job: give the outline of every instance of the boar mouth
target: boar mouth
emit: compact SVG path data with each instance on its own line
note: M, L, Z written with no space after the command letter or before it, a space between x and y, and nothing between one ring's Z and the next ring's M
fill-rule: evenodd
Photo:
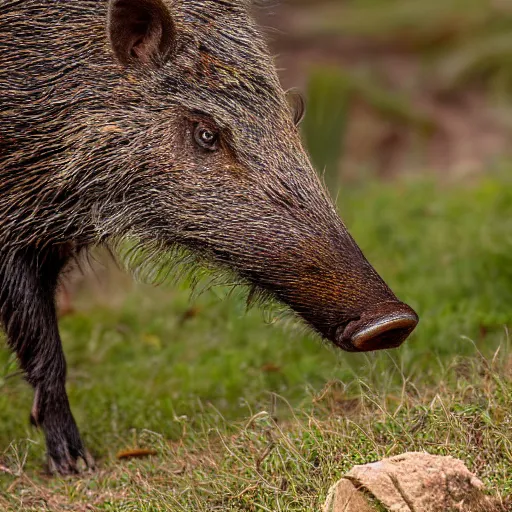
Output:
M399 302L385 302L378 305L370 311L365 311L361 316L338 328L335 336L334 343L341 348L350 352L363 352L397 348L405 341L415 328L419 320L417 314L406 304Z

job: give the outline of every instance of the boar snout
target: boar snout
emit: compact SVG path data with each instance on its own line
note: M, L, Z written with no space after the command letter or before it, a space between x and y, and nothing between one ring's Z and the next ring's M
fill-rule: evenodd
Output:
M414 310L404 303L392 301L379 304L372 309L364 311L359 318L337 329L335 343L346 351L357 352L363 352L394 348L398 347L405 341L415 328L419 320Z

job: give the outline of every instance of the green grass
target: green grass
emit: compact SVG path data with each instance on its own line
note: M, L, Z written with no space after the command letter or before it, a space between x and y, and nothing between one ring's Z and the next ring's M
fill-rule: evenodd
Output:
M27 424L33 394L19 376L10 377L16 368L6 348L0 354L0 464L9 470L0 475L0 510L90 510L113 511L204 510L305 511L318 509L330 485L351 466L413 449L461 457L482 478L490 490L507 500L512 494L512 362L507 328L512 325L512 186L506 174L501 172L471 184L443 187L424 181L354 185L340 193L340 211L363 251L401 299L415 307L422 321L408 343L398 351L367 355L342 354L316 340L297 323L254 310L246 312L242 298L219 287L190 300L188 291L179 287L155 289L141 285L130 287L117 276L99 300L90 292L76 297L77 312L60 322L69 366L69 396L87 445L99 460L100 471L82 478L49 479L40 471L45 457L42 436ZM158 454L143 460L117 461L117 451L136 447L153 448Z

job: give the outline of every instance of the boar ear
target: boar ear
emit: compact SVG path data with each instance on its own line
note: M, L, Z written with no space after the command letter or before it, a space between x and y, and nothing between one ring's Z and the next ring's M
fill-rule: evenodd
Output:
M305 116L306 110L306 105L304 97L297 89L291 89L286 92L286 96L293 115L294 124L298 127L302 122Z
M114 54L118 61L124 65L137 64L145 66L150 65L161 65L171 53L175 40L175 29L171 14L163 0L110 0L107 24L107 31Z

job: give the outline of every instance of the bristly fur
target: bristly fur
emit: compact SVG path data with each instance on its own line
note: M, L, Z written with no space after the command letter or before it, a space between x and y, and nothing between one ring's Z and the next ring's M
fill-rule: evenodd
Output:
M202 266L215 264L253 286L259 298L270 295L287 304L323 336L333 340L339 327L356 318L367 305L395 297L370 266L344 227L308 159L267 47L250 15L249 0L174 0L167 3L172 21L172 51L153 65L127 66L114 56L107 32L108 0L0 0L0 315L10 343L36 392L32 418L46 433L51 468L62 473L75 472L77 457L92 463L80 440L65 394L65 365L55 315L54 296L60 272L72 258L93 245L107 243L118 249L127 240L137 240L149 262L159 260L160 265L139 265L137 251L132 253L132 266L151 270L147 278L156 282L167 279L164 255L175 255L173 265L184 263ZM193 142L195 124L204 122L220 132L220 151L203 151ZM159 0L118 0L125 9L136 4L163 7Z

